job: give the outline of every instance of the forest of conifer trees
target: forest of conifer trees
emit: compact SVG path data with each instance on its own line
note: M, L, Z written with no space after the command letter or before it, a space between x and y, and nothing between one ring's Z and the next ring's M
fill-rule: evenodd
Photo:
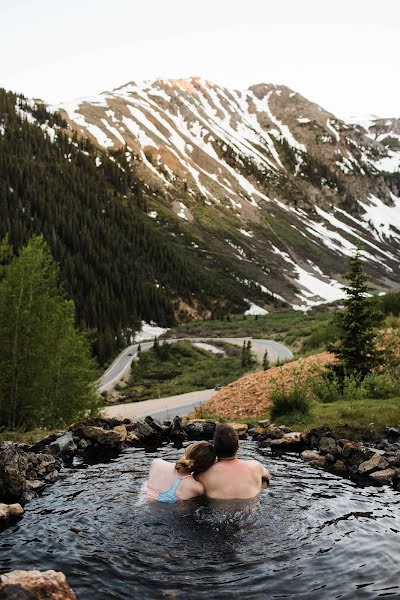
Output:
M102 364L120 347L128 342L132 331L139 329L141 320L154 320L166 327L176 322L176 306L180 299L192 306L194 298L204 311L244 308L243 299L236 293L229 294L216 280L215 274L200 267L183 245L146 216L143 190L123 150L108 155L95 148L85 139L80 140L70 131L57 113L50 113L42 105L32 105L21 96L0 89L0 239L7 234L15 253L34 235L43 234L55 259L59 263L67 292L76 303L78 328L93 332L94 351Z

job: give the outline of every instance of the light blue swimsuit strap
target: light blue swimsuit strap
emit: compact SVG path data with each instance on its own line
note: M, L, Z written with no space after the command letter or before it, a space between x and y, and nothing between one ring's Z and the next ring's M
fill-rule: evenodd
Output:
M177 501L176 491L181 481L187 477L190 477L190 475L181 478L177 477L173 483L170 488L163 492L160 492L156 500L163 503L176 503Z

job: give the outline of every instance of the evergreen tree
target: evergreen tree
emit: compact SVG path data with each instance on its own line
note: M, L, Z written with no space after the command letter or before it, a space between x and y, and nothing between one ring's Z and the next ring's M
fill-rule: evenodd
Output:
M160 345L157 337L154 337L153 350L158 357L160 354Z
M336 313L335 318L338 334L338 344L329 348L336 355L337 363L331 367L338 377L343 380L346 375L354 375L362 378L382 362L382 353L377 349L375 344L376 332L375 328L382 322L383 316L378 309L376 301L369 294L371 289L367 284L367 278L364 271L359 249L350 260L349 270L345 278L349 283L344 289L347 296L344 302L344 310Z
M265 371L269 369L270 367L270 363L268 354L268 350L266 349L263 357L263 361L262 366L263 364L263 370Z
M0 425L8 427L63 426L97 408L97 403L94 386L97 375L94 362L90 355L88 343L75 329L75 312L73 302L65 300L63 289L59 283L59 271L43 238L39 236L30 241L21 251L19 256L4 266L0 283ZM0 246L5 249L6 241Z

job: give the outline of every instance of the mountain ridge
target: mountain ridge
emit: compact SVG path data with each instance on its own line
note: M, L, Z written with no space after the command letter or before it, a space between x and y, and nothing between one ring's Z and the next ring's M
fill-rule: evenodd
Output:
M398 207L400 150L397 146L397 119L381 119L367 127L345 122L284 85L256 84L243 91L231 90L198 77L188 79L158 80L138 84L131 82L98 96L59 105L60 113L80 135L87 136L100 147L125 149L139 178L163 198L149 203L148 216L165 223L174 216L181 220L188 231L209 247L210 237L218 252L231 253L238 262L248 261L249 279L295 306L307 307L319 302L339 298L343 271L343 259L362 243L371 279L379 290L397 286L399 272L399 235L400 227Z

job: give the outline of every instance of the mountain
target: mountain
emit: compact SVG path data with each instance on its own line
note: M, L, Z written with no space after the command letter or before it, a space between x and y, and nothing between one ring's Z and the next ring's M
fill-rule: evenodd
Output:
M247 292L254 298L259 290L241 284L215 265L193 247L194 242L178 229L162 227L145 213L150 192L144 188L130 167L129 159L123 151L106 152L94 147L86 138L79 139L58 113L51 113L40 103L0 90L0 239L8 235L16 252L34 234L42 234L50 245L53 255L60 264L67 294L75 300L78 323L81 329L95 332L96 352L102 363L118 348L128 343L133 330L138 329L141 320L155 320L161 325L171 325L192 313L198 316L206 316L212 313L244 311L248 304L242 299Z
M185 80L158 80L141 84L131 83L99 95L54 107L78 135L105 150L121 150L147 194L146 215L165 230L173 230L186 237L199 256L204 256L242 286L252 286L243 298L268 305L272 297L302 308L341 297L340 285L348 257L361 245L371 282L378 291L397 287L399 282L400 238L400 154L399 119L376 119L359 122L345 122L287 87L268 84L255 85L244 91L230 90L197 77ZM261 295L257 300L253 292L257 287Z

